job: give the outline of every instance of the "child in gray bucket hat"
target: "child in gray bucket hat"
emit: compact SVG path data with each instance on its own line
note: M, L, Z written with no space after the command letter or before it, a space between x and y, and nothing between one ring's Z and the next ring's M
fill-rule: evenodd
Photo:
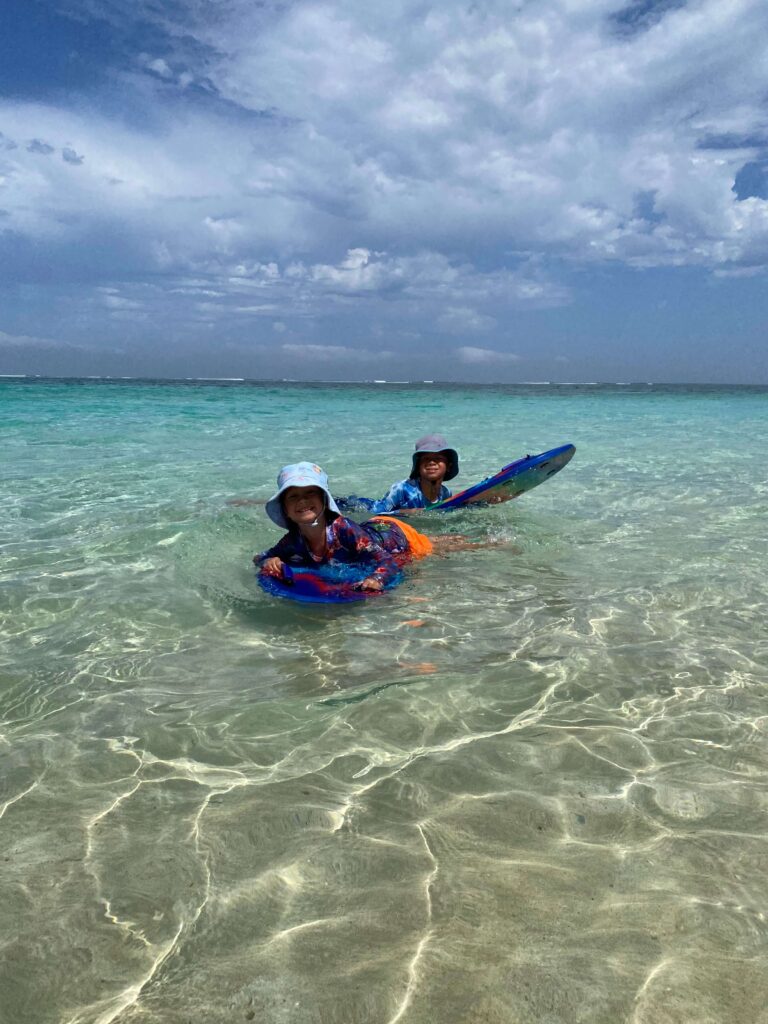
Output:
M376 514L385 514L398 509L427 508L451 496L452 491L443 483L459 475L459 460L457 451L449 446L445 438L436 432L420 437L415 443L409 477L393 485L383 498L376 500L354 496L339 500L343 509L363 508Z

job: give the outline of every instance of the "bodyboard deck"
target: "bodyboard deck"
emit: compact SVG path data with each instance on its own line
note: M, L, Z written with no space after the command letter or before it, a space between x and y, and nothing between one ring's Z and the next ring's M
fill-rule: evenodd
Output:
M371 575L374 567L370 565L327 564L316 568L284 567L282 579L267 575L262 572L257 572L257 581L262 590L269 595L305 603L326 604L338 604L364 601L391 590L403 580L403 573L399 572L385 583L382 591L365 591L358 588L359 583Z
M505 466L499 472L468 488L440 502L430 506L430 510L450 510L481 502L492 504L501 503L515 498L539 485L549 479L567 465L575 453L575 446L570 443L534 456L528 455Z

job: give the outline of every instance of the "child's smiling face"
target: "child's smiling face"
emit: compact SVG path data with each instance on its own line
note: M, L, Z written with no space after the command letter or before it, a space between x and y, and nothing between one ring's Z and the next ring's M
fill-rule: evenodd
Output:
M298 526L311 524L323 515L325 507L324 493L320 488L312 487L288 487L281 497L284 513L287 518Z
M447 470L448 462L444 453L440 452L434 453L424 453L419 456L419 477L433 483L442 481Z

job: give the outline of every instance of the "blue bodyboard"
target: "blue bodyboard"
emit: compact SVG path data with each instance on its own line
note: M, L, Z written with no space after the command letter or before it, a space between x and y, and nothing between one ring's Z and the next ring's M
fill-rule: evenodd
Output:
M358 602L374 598L396 587L403 580L403 572L398 572L384 584L383 591L363 591L356 586L370 575L376 566L360 564L331 563L313 568L296 568L285 566L283 578L278 578L257 572L258 585L269 595L305 603L328 604Z
M534 456L528 455L504 467L496 474L434 505L430 506L430 510L451 510L478 502L494 504L513 499L546 481L561 470L571 459L575 452L575 445L568 444Z

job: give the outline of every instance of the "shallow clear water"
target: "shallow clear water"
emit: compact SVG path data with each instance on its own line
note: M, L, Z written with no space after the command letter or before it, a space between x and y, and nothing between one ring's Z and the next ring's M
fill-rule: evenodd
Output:
M357 1024L568 1024L768 1022L768 867L767 390L648 387L459 387L0 381L2 565L0 569L0 866L0 1019L17 1024L177 1024L243 1021ZM406 473L415 437L440 429L460 451L464 487L520 455L574 442L573 462L548 484L502 507L420 517L420 529L508 541L509 545L420 562L397 592L348 608L305 607L269 599L256 589L248 560L280 535L257 504L229 504L233 498L268 498L280 464L308 457L328 469L335 492L377 495Z

